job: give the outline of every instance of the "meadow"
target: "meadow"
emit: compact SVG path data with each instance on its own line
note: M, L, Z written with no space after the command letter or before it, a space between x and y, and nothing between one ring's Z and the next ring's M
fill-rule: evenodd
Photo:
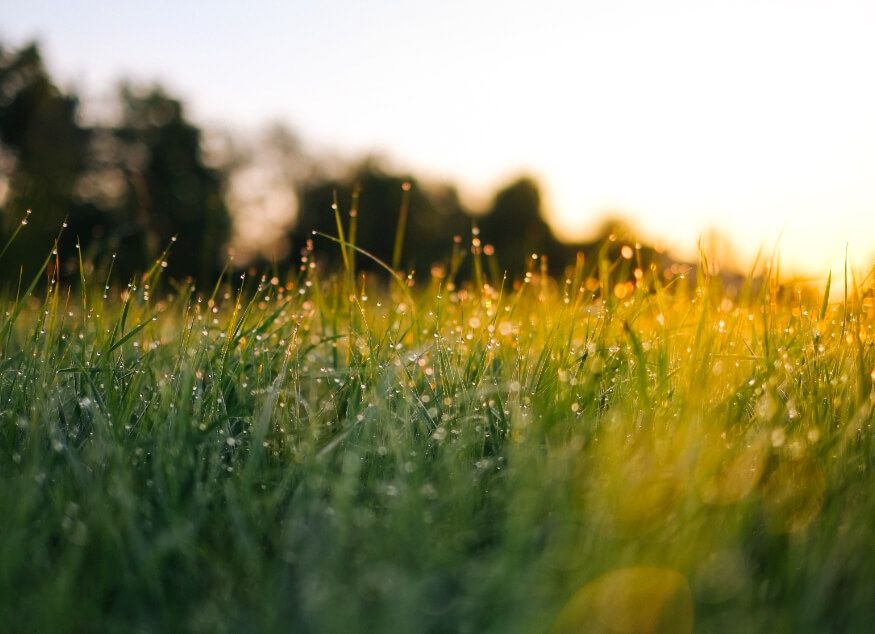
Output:
M363 276L357 268L369 255L346 240L339 221L339 237L317 236L289 274L230 275L206 285L163 278L165 255L131 283L114 279L108 262L83 261L73 281L55 277L63 254L49 253L41 272L4 293L0 316L0 624L9 632L274 632L863 632L875 622L875 446L873 439L875 286L849 274L816 288L781 280L774 259L764 259L741 285L730 287L703 261L687 274L642 266L634 244L624 245L621 258L580 259L565 277L551 278L537 256L518 281L495 276L475 234L464 254L470 273L460 274L461 250L417 281L389 265ZM345 267L334 272L317 266L318 250L340 249Z

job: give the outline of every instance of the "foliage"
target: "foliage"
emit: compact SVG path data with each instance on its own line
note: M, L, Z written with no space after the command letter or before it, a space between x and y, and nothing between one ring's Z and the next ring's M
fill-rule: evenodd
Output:
M224 175L206 165L201 155L201 131L185 118L182 104L164 93L160 86L143 91L124 84L120 91L122 109L121 122L111 131L119 145L118 153L127 186L120 213L134 226L122 251L131 256L128 270L136 270L160 252L161 247L175 235L179 241L171 272L175 275L209 276L215 273L224 255L222 249L230 236L231 222L224 201Z
M124 280L144 271L173 235L180 240L169 272L176 277L212 278L219 273L229 245L242 256L238 264L284 272L292 263L285 255L297 255L315 232L333 232L336 221L331 210L335 200L343 211L356 209L356 243L386 262L394 262L396 238L400 246L398 265L423 280L451 248L460 249L460 238L478 224L484 253L498 254L487 261L494 280L506 272L516 276L525 272L523 253L544 253L547 270L556 276L582 252L592 259L602 252L617 257L618 244L607 244L618 223L607 223L593 242L576 244L560 243L547 224L539 184L530 176L519 176L499 189L484 210L466 207L453 184L433 184L406 173L392 172L373 156L334 170L325 167L338 161L311 155L293 133L277 124L243 150L233 135L225 135L224 156L206 156L202 131L187 118L183 102L158 86L140 86L125 82L118 87L112 107L115 114L98 123L83 124L76 93L61 91L50 78L35 43L16 50L0 48L0 211L3 221L0 234L11 235L25 210L32 209L32 230L14 243L9 257L29 275L40 265L40 252L67 219L60 251L69 256L61 264L61 275L76 275L79 244L88 259L100 259L116 253L115 271ZM0 270L0 280L11 286L18 283L19 269ZM661 258L646 245L640 252L644 265ZM322 255L329 265L340 265L339 252ZM366 258L358 264L367 271L375 268ZM469 259L458 272L471 273Z
M87 168L86 154L91 134L77 122L78 100L72 96L64 95L52 82L45 69L37 47L29 44L16 52L0 47L0 147L10 154L11 168L7 176L9 192L5 204L6 209L15 209L15 214L7 214L0 226L0 235L11 232L25 209L38 209L34 230L30 231L28 238L15 244L10 254L16 263L31 272L39 265L44 245L50 244L65 218L73 215L78 223L77 229L83 229L93 221L97 211L85 201L77 200L75 191L77 182ZM10 277L17 278L17 271L10 271Z
M299 253L315 231L334 233L335 219L331 211L335 199L342 210L351 210L356 216L356 242L382 261L391 262L399 214L404 198L408 196L409 222L404 232L404 246L400 262L407 268L415 270L427 276L432 264L441 260L453 243L454 237L470 233L471 217L452 188L427 188L412 176L388 173L376 160L366 160L357 166L347 178L315 181L304 187L301 193L299 215L290 237L295 254ZM323 254L328 261L339 264L339 252ZM361 259L360 266L368 270L377 268L373 261Z
M9 190L3 202L3 234L13 233L24 210L32 209L32 230L14 243L9 257L29 275L39 266L44 245L50 243L66 219L69 231L64 232L61 252L72 256L62 263L61 271L75 273L78 261L74 246L78 244L93 258L116 253L119 274L126 277L146 269L173 234L181 240L172 273L180 277L187 275L211 276L218 273L232 224L224 200L225 174L208 166L201 155L201 131L186 119L182 104L158 87L142 88L123 83L118 92L118 120L101 125L82 125L77 96L63 93L50 79L35 44L14 51L0 47L0 149L9 164L0 176ZM18 270L5 269L5 281L18 283Z

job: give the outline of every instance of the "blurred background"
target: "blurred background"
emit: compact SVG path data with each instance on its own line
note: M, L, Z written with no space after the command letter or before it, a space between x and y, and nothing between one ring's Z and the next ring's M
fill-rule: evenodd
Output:
M403 183L410 183L410 219L401 263L422 273L451 253L456 235L469 237L473 221L501 268L518 273L531 251L545 252L554 271L573 261L575 251L594 252L612 235L617 246L634 241L665 266L694 259L700 243L716 267L744 269L760 249L781 253L782 270L815 279L842 268L847 247L852 265L866 271L875 251L875 87L870 77L875 54L875 2L840 0L831 3L787 0L718 2L621 0L584 2L347 2L78 2L6 0L0 7L0 238L5 242L31 208L28 224L5 256L0 275L11 280L43 258L66 217L63 251L75 258L75 243L96 260L117 252L117 271L126 276L144 268L178 235L169 264L174 276L214 276L232 253L236 266L289 266L313 230L333 231L332 197L336 191L344 213L358 196L359 245L390 261Z

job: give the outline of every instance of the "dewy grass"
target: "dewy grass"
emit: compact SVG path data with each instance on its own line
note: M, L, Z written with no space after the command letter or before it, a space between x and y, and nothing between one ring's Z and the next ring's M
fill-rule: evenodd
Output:
M376 275L350 286L347 276L321 272L308 252L290 278L230 279L214 287L161 282L161 264L127 287L88 286L104 276L83 262L83 279L68 287L51 274L2 299L0 387L0 619L4 631L420 631L424 632L659 631L867 631L875 618L875 446L872 429L875 302L871 278L836 303L816 292L764 276L732 291L701 269L696 282L637 267L634 252L622 262L579 262L566 279L553 280L533 269L518 283L462 285L435 269L433 279L418 286L401 276ZM348 257L367 251L340 243Z

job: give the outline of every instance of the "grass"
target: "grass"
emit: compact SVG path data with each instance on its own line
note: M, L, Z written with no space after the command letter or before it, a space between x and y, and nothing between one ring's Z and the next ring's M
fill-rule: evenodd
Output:
M770 277L750 278L741 289L723 289L719 278L700 273L695 282L636 267L635 253L619 261L579 262L566 279L549 279L537 266L520 282L459 283L437 269L420 285L401 275L356 276L355 261L368 257L361 248L320 239L325 248L342 248L346 270L336 276L319 270L308 252L288 279L227 279L207 288L163 280L160 262L135 283L117 288L83 261L81 278L70 285L51 279L57 255L31 285L5 295L0 312L0 618L4 631L424 632L656 631L866 632L875 618L875 445L872 426L875 306L871 282L848 283L844 301Z

